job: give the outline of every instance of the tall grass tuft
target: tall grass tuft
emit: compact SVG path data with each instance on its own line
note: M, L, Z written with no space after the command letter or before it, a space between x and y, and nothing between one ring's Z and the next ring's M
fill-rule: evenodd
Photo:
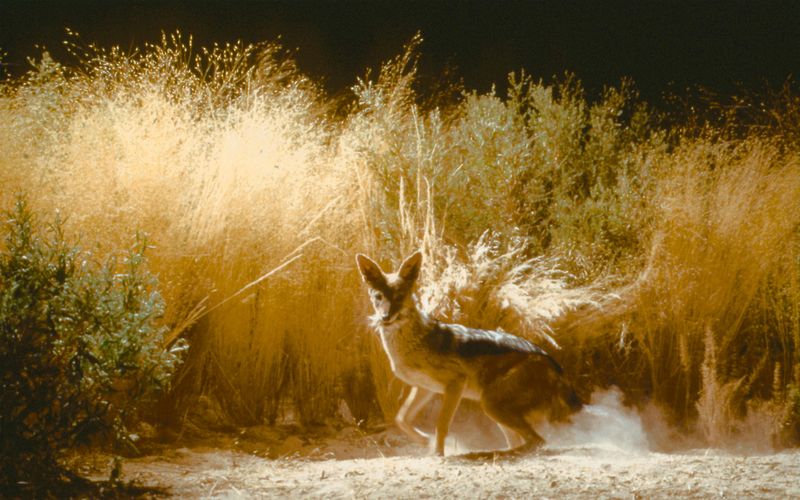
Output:
M785 153L776 141L750 138L732 143L724 140L697 140L679 146L670 155L668 171L662 176L658 197L661 202L649 279L637 300L637 315L646 321L637 333L647 362L653 393L685 420L696 415L705 428L734 426L734 418L718 419L715 410L740 419L758 403L780 398L793 377L796 325L786 321L786 294L793 295L797 269L793 263L799 220L796 214L800 203L800 165L795 153ZM709 397L725 399L710 405Z

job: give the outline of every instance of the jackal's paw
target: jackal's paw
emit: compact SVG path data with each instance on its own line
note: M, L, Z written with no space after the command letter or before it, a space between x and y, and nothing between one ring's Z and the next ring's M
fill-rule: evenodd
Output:
M410 433L409 436L413 442L421 445L430 446L433 440L433 436L420 430L415 428L413 433Z
M432 439L432 435L425 432L413 426L409 425L402 421L398 421L398 426L403 432L413 443L428 446Z
M438 447L435 438L431 438L427 444L427 455L432 456L444 457L444 446Z

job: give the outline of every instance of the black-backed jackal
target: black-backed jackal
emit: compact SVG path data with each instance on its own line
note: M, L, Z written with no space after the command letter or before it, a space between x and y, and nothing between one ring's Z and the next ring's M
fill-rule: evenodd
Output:
M412 292L421 267L421 252L407 257L396 272L384 273L378 264L363 254L356 255L358 268L364 281L369 286L369 295L376 314L372 318L395 375L413 388L396 416L396 424L416 442L427 443L431 437L413 425L414 418L434 394L443 394L441 409L436 421L435 452L443 456L445 440L453 415L462 397L479 401L484 411L499 424L510 448L517 450L534 448L545 442L531 425L528 420L562 420L581 408L581 402L563 376L562 367L540 347L524 339L504 332L475 329L456 324L441 323L421 312L415 303Z

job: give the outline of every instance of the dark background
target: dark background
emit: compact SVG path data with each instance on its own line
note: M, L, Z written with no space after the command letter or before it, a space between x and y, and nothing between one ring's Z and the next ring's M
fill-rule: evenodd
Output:
M0 48L8 54L4 59L6 74L18 75L27 69L25 58L39 53L33 46L45 45L58 60L65 61L60 46L67 26L80 33L82 41L133 48L177 29L194 36L195 47L240 39L248 42L281 40L287 48L297 49L295 57L302 71L323 82L332 94L345 90L370 67L374 68L398 53L418 30L423 34L421 69L424 76L435 77L450 66L468 87L485 91L495 82L502 89L509 72L523 68L536 77L547 79L571 70L594 92L624 76L631 77L645 96L659 96L663 91L697 84L722 93L732 92L737 84L757 89L768 83L776 87L800 70L800 1L741 0L725 2L699 1L418 1L247 1L243 2L122 0L38 1L0 0Z

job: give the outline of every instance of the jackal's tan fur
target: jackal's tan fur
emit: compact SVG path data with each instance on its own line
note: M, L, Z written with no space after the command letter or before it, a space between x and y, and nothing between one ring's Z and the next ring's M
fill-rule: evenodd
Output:
M412 292L421 267L421 254L417 252L407 258L395 273L384 273L374 261L362 254L356 256L358 268L367 286L375 313L373 320L395 375L413 388L396 416L397 425L415 441L426 442L429 436L412 425L414 418L434 394L443 394L442 406L436 422L435 449L438 455L444 455L444 442L455 411L462 397L479 401L485 412L501 426L510 447L514 448L515 434L524 438L524 443L514 449L534 448L544 442L527 419L562 420L580 408L580 401L564 378L561 367L541 348L526 340L504 332L473 329L461 325L441 323L420 312L415 303Z

